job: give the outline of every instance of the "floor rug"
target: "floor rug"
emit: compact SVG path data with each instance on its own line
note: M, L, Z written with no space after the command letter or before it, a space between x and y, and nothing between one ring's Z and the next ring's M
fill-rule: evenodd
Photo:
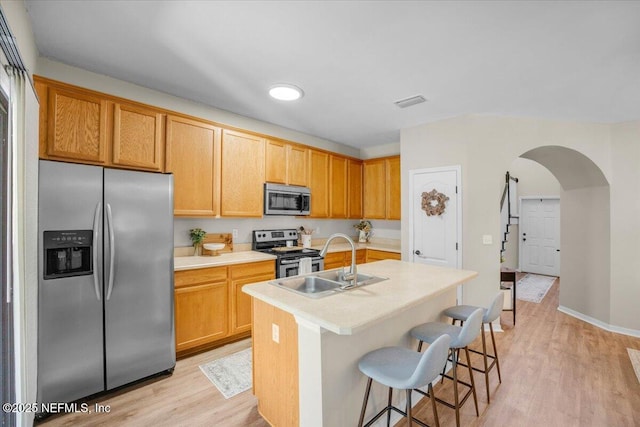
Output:
M252 384L252 350L249 348L244 350L199 366L202 371L227 399L251 388Z
M540 303L550 288L556 278L557 277L532 274L527 274L518 281L516 291L517 299L531 302Z
M636 350L628 348L627 348L629 356L631 360L632 365L639 382L640 382L640 350Z

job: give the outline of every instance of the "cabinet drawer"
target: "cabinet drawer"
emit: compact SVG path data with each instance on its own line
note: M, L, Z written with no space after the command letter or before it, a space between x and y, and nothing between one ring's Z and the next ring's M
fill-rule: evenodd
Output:
M208 268L179 271L175 272L175 288L196 284L207 283L222 282L227 280L227 267L214 267Z
M230 271L230 275L231 279L236 279L246 277L254 276L273 275L275 278L275 260L268 261L264 261L237 265L233 265L229 267Z

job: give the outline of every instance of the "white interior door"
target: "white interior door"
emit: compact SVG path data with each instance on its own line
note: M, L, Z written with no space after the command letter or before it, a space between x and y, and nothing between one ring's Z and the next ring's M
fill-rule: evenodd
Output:
M556 198L521 198L519 231L520 235L520 271L555 276L559 276L560 270L560 200Z
M444 168L425 169L410 171L410 192L411 196L410 207L410 225L411 229L410 256L411 261L454 268L461 268L461 250L459 237L461 228L460 201L460 166ZM439 214L428 215L422 204L424 195L434 191L448 198L444 203L444 211ZM437 203L427 195L427 199L432 206Z

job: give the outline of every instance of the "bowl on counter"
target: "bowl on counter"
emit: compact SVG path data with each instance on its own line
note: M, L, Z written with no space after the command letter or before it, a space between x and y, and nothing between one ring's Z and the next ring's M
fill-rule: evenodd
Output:
M225 243L205 243L204 245L203 243L203 248L209 251L211 251L211 256L216 256L220 255L219 252L221 250L225 247Z

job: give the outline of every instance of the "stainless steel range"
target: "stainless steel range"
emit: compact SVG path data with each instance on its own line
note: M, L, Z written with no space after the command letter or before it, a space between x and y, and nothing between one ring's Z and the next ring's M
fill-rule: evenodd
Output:
M299 274L299 266L302 258L311 258L311 268L312 272L324 270L324 258L320 255L318 250L298 247L298 232L294 229L279 229L277 230L253 230L252 249L260 252L272 254L277 256L276 265L276 278L295 276Z

